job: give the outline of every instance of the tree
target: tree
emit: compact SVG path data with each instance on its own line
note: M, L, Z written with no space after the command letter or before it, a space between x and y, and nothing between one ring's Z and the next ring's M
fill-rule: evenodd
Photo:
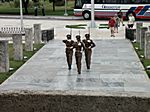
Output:
M53 11L55 11L55 0L49 0L50 3L53 2Z
M55 0L53 0L53 11L55 11Z

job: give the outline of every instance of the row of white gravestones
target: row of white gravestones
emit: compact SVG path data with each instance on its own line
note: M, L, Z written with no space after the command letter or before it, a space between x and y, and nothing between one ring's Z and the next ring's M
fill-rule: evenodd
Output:
M140 30L143 25L143 23L141 22L137 22L136 25L136 41L139 42L140 42Z
M150 31L147 31L145 34L145 40L144 53L146 59L150 59Z
M0 43L0 72L8 72L9 70L9 60L8 47L8 40L1 40Z
M149 32L150 28L149 29L148 31L148 27L143 27L143 23L141 22L137 22L136 25L136 31L137 29L136 35L136 39L139 44L140 42L140 49L143 49L144 51L144 55L146 59L150 59L150 30Z
M19 30L18 32L16 27L16 29L16 30L12 31L9 30L14 29L15 29L15 28L2 28L1 31L1 33L6 34L11 34L13 41L13 50L14 48L13 55L13 59L16 60L22 60L23 58L23 51L22 38L22 34L21 29L18 29ZM0 44L0 72L8 72L9 70L9 63L8 46L8 40L4 40L2 41L1 39ZM28 51L33 51L33 32L32 28L25 28L25 50ZM41 42L41 25L39 24L34 24L34 43L36 44L40 44Z
M144 51L145 39L145 32L149 30L148 29L147 27L141 27L140 30L140 49L143 49Z
M32 28L26 28L25 31L25 51L33 51L33 32Z
M9 59L8 44L8 40L0 40L0 72L8 72L9 70ZM12 35L13 41L13 59L16 60L22 60L23 58L22 42L22 34L14 34Z
M34 43L36 44L40 44L42 40L41 28L41 24L34 24Z
M14 56L13 54L14 61L15 60L22 60L23 58L23 51L22 38L22 34L12 34L13 44L14 53L13 51ZM32 28L25 28L25 51L33 51L33 35Z

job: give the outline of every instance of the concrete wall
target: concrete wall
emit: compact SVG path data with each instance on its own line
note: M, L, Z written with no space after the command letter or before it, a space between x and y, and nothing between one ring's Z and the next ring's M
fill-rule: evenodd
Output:
M127 97L107 96L95 96L75 95L60 95L40 94L2 94L1 92L0 97L0 112L150 112L150 98L142 97L144 98L136 97Z

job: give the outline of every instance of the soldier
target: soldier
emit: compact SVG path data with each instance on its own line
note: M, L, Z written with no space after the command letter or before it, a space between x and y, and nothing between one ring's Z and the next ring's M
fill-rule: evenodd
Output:
M62 41L66 44L66 49L65 53L66 51L66 56L68 65L68 69L71 70L72 61L73 51L73 45L74 41L72 39L71 41L71 36L69 33L66 37L67 37L67 39Z
M84 50L84 46L82 42L81 43L80 35L78 35L76 36L77 42L74 42L73 47L74 45L75 51L75 55L77 68L78 74L81 74L81 64L82 54L82 50Z
M92 48L95 47L95 43L90 39L90 34L85 34L86 39L83 40L84 45L85 47L85 51L84 49L85 53L85 58L87 69L90 69L91 60Z

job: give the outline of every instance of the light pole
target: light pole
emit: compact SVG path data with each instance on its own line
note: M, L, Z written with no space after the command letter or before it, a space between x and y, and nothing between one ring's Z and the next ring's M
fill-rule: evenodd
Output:
M91 22L90 27L92 28L96 28L96 25L94 15L94 0L91 0Z
M65 11L64 16L68 16L67 9L67 0L65 0Z
M23 17L22 4L22 0L20 0L20 14L21 26L21 33L23 30Z

